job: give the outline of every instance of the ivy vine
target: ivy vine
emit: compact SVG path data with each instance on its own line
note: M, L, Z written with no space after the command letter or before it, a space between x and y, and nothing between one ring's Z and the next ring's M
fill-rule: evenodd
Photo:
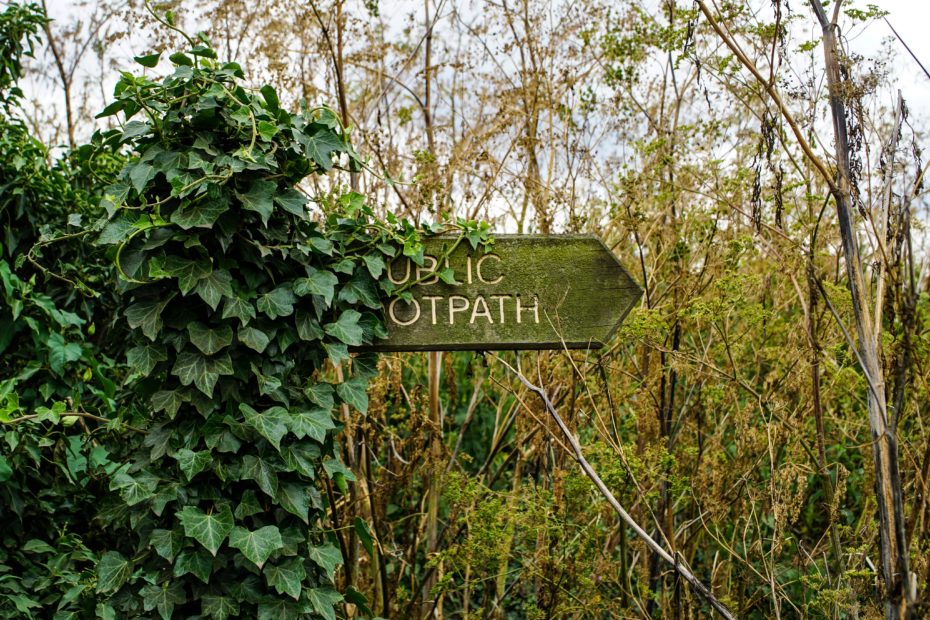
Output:
M419 231L407 221L380 221L358 192L331 192L312 201L297 185L305 177L338 169L356 172L364 168L336 115L325 106L286 112L272 87L245 89L239 65L220 62L203 40L184 53L170 55L174 73L161 80L124 73L103 116L123 113L126 123L103 137L111 147L126 145L133 154L100 202L109 215L97 242L108 245L119 272L133 344L127 355L132 391L140 398L126 417L149 430L129 465L115 474L110 485L120 496L103 510L105 520L124 530L133 544L104 554L98 567L98 591L112 596L109 603L119 615L156 611L161 616L292 618L314 615L335 619L334 606L345 598L365 611L366 597L350 587L338 593L334 576L343 559L326 517L332 501L355 478L341 460L333 409L344 404L364 414L368 408L367 381L377 373L374 353L349 354L387 335L381 320L382 298L396 292L382 273L398 252L423 264ZM488 240L486 227L460 222L472 244ZM135 59L147 68L157 65L158 54ZM334 372L351 359L351 374Z

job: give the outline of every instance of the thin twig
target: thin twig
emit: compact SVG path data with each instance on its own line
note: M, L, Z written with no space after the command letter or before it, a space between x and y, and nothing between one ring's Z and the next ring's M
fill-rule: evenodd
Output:
M661 558L670 565L684 579L724 618L735 619L733 613L685 566L683 557L677 551L674 557L661 546L640 526L632 518L620 504L583 455L580 445L560 416L544 389L533 384L517 369L499 357L495 358L513 372L526 388L539 396L550 415L559 427L563 435L570 445L576 461L586 475L595 485L621 519Z

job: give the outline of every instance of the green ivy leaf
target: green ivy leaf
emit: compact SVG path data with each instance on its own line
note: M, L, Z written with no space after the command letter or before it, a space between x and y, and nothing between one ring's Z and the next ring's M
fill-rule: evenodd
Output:
M335 287L338 283L338 277L330 271L324 270L318 270L311 267L311 274L307 277L296 280L294 286L294 291L298 296L313 295L320 295L325 301L327 306L331 305L335 292Z
M209 201L198 202L173 212L170 218L171 222L176 224L185 230L189 230L193 228L204 228L209 229L213 227L219 217L224 213L229 210L229 206L224 200L207 200Z
M257 180L252 183L246 193L242 194L237 192L236 194L242 203L243 208L259 213L264 224L267 224L270 217L273 211L273 199L277 185L274 182L265 180Z
M208 553L201 549L192 550L192 548L181 552L174 563L173 576L177 578L189 573L193 574L205 584L209 584L209 582L213 567L213 559Z
M176 256L169 256L164 262L162 268L165 274L177 278L180 291L183 295L187 295L198 283L203 278L209 275L212 271L212 267L209 260L203 259L193 260Z
M224 308L222 314L223 319L234 317L239 319L243 325L247 325L249 321L255 318L256 314L255 309L250 302L240 297L227 297L225 301Z
M275 196L274 201L285 210L303 219L309 219L309 214L306 208L308 201L307 197L302 193L295 189L289 189Z
M146 612L156 609L163 620L170 620L172 616L175 605L185 603L187 599L185 593L184 588L181 582L164 583L162 586L151 584L145 586L140 590L139 594L143 601L143 606Z
M231 283L231 277L228 271L224 270L216 270L211 273L200 280L195 288L195 292L215 311L223 297L233 297L233 293Z
M384 261L380 256L373 254L367 254L362 257L372 278L378 279L384 271L385 267Z
M142 473L131 475L124 472L120 472L113 477L110 482L110 490L119 490L121 496L128 506L133 506L154 496L159 480L150 474Z
M276 499L279 505L286 510L301 519L305 524L309 525L309 520L308 516L310 504L309 492L306 484L285 483L280 485Z
M232 530L234 525L233 516L229 504L220 504L216 511L208 515L195 506L186 506L176 514L183 527L186 537L194 539L202 545L215 557L221 545Z
M201 610L204 615L215 620L226 620L240 617L240 609L238 601L231 597L207 594L203 594L200 598L201 602Z
M308 590L308 598L315 612L321 616L326 620L338 620L335 611L335 606L343 601L343 596L330 587L322 587Z
M193 384L205 395L212 398L214 388L220 376L233 374L232 364L227 352L216 358L210 358L188 350L183 350L178 356L171 372L180 379L181 383L186 386Z
M161 313L175 295L171 294L166 297L161 299L134 303L126 309L125 314L130 327L134 329L141 329L144 335L151 340L155 341L162 327Z
M65 364L79 360L83 354L83 350L80 344L66 342L64 336L58 333L53 333L49 335L47 342L49 365L53 371L60 374L63 370Z
M323 569L331 582L334 578L336 568L343 563L343 559L340 549L329 542L324 545L318 546L310 546L308 550L308 557L315 563Z
M306 435L321 443L324 443L327 432L337 428L333 422L328 409L314 409L312 410L303 410L291 411L287 419L287 424L291 431L298 439L303 439Z
M178 529L168 530L164 529L153 530L148 544L153 547L158 555L172 563L185 543L184 533Z
M329 335L337 339L350 346L358 346L363 344L364 333L358 322L361 317L360 313L353 309L349 309L342 312L339 318L336 322L328 324L324 327L325 332Z
M161 53L152 54L140 56L134 56L134 61L147 68L154 68L158 64L160 57Z
M320 451L318 447L309 441L302 441L285 446L282 450L282 455L287 466L290 470L298 472L310 478L315 478L315 470L314 461L320 458Z
M278 479L275 469L264 459L250 455L246 455L243 459L240 471L241 478L254 480L265 494L272 498L276 496L278 485Z
M215 327L209 327L198 321L195 321L188 324L187 329L191 343L195 345L200 351L206 355L213 355L231 344L232 340L232 330L230 326L226 324Z
M174 418L178 410L185 400L183 394L177 390L161 390L153 394L150 400L150 403L154 411L164 411L170 418Z
M116 593L126 582L132 574L133 564L117 551L108 551L103 554L97 564L96 570L97 578L97 582L96 593Z
M237 337L240 342L259 353L263 353L270 341L268 335L264 332L256 328L244 326L239 328Z
M284 316L288 316L293 313L296 300L293 292L287 287L281 286L259 297L257 304L258 310L262 312L272 319Z
M346 344L339 342L324 342L323 345L328 357L333 365L336 366L349 359L348 348Z
M329 171L333 166L332 157L333 153L345 151L346 147L343 138L330 129L323 128L319 128L313 135L297 134L297 138L303 145L305 149L305 154L307 158L313 160L323 171Z
M300 616L300 609L294 602L287 600L270 597L258 604L258 609L257 620L290 620Z
M166 361L168 358L164 345L160 344L143 344L127 351L127 364L142 376L148 376L159 362Z
M306 572L303 565L303 560L299 558L290 558L277 565L269 565L263 571L268 585L274 587L279 594L286 594L299 601L303 581L306 577Z
M213 458L209 451L194 451L184 448L177 451L174 456L177 461L180 468L188 481L198 474L206 469L212 463Z
M355 376L342 383L336 385L336 391L339 397L344 403L348 404L364 415L368 413L367 412L369 401L367 393L368 379L362 376Z
M343 286L338 295L337 299L351 305L357 305L360 303L370 308L376 309L380 309L382 305L378 295L375 281L367 271L357 270L352 278Z
M280 441L288 431L287 425L289 418L287 410L282 407L272 407L260 413L244 403L240 403L239 409L243 414L247 425L252 428L273 445L276 449L280 451Z
M128 172L128 176L133 186L137 193L142 194L146 186L154 177L156 173L155 169L150 164L142 162L137 162L126 166L125 172Z
M273 87L265 85L261 87L260 91L269 109L274 111L280 109L280 104L279 99Z
M242 494L241 499L234 513L237 520L242 520L250 516L263 512L263 508L259 503L256 495L254 491L249 489Z
M304 388L304 392L311 401L327 411L331 411L334 405L334 388L332 384L321 382L316 382Z
M298 311L295 318L297 333L301 340L308 341L321 340L324 336L323 330L318 321L308 312L302 311Z
M277 526L268 525L254 531L238 526L234 527L229 535L229 542L230 546L237 549L260 569L272 554L284 546Z

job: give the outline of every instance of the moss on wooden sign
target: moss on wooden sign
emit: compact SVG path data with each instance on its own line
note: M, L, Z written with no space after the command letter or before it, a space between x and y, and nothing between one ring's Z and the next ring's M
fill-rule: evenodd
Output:
M425 244L425 259L422 267L403 257L391 262L386 276L397 286L411 285L412 301L391 300L386 307L386 319L389 337L372 348L380 351L599 348L609 340L623 319L640 298L642 290L600 240L592 236L497 236L491 251L474 250L465 242L449 252L452 240L444 238L429 239ZM446 282L437 274L450 267L454 274L454 283ZM445 271L445 280L452 280Z

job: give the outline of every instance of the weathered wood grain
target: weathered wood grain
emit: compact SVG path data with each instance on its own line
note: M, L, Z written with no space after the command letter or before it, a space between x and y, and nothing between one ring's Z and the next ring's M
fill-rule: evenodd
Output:
M448 266L453 269L457 283L453 285L428 277L429 270L402 258L390 265L390 277L398 284L424 278L410 289L414 304L398 301L389 302L385 307L389 337L370 348L379 351L469 350L600 348L609 340L623 319L641 297L642 290L600 240L592 236L520 236L500 235L487 256L481 248L476 252L464 241L448 255ZM440 237L426 240L426 256L438 258L446 254L453 240ZM426 267L432 266L432 259L428 258ZM444 260L436 269L446 267Z

